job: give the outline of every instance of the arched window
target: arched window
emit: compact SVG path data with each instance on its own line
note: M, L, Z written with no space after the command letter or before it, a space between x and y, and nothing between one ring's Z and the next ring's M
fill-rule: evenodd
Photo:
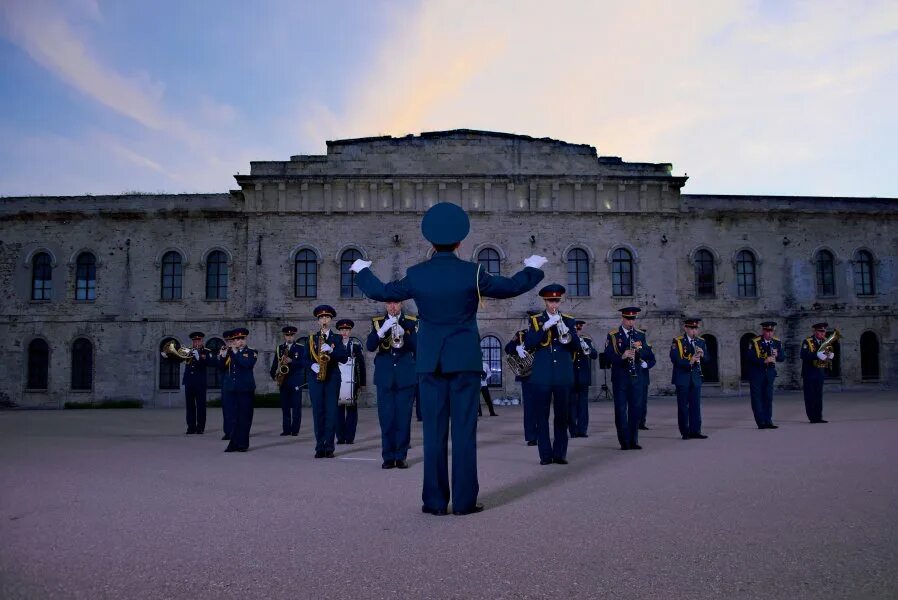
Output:
M749 381L749 364L746 358L746 353L748 349L752 344L752 340L757 335L753 333L745 333L740 339L739 346L740 368L740 377L741 381Z
M47 342L41 338L36 338L29 343L27 354L27 389L32 390L46 390L48 386L49 356L49 348Z
M568 283L567 294L573 296L590 296L589 277L589 257L585 250L578 248L573 248L567 254L566 259L567 263Z
M757 297L756 267L756 260L754 254L747 250L742 250L736 256L736 265L737 293L739 297Z
M350 248L342 253L340 262L341 284L340 296L343 298L350 298L363 297L362 293L355 282L355 273L350 271L350 267L356 260L364 258L359 250Z
M317 287L318 265L316 253L309 249L302 249L296 253L294 261L294 295L298 298L315 298L317 295Z
M718 342L715 336L709 334L705 334L701 336L706 343L708 355L713 360L706 362L702 361L702 374L704 382L716 383L720 381L719 377Z
M714 257L711 252L705 249L699 249L694 256L694 264L696 291L697 297L704 298L713 298L715 295L715 262Z
M831 362L831 368L823 370L825 379L837 379L841 377L841 349L839 341L834 341L832 345L834 356L833 360Z
M835 262L833 254L827 250L820 250L816 256L816 270L817 296L835 296L835 277L834 273L835 267Z
M482 355L482 361L489 365L491 372L488 382L489 387L502 387L502 346L500 340L494 336L489 335L482 338L480 344Z
M161 299L166 301L173 300L178 300L182 298L183 273L182 258L178 252L174 251L169 251L164 254L162 261L161 286Z
M871 331L865 331L860 338L860 352L861 374L863 380L878 380L880 376L879 351L879 342L875 333Z
M32 259L32 292L31 296L32 300L50 300L52 292L52 261L50 255L45 252L38 252Z
M207 364L206 369L206 380L208 389L220 389L222 381L222 374L213 360L213 364ZM213 358L217 357L219 351L224 345L224 341L219 338L212 338L207 341L205 345L212 353Z
M94 364L93 349L92 343L87 339L83 338L77 338L72 346L71 369L71 390L91 390L93 382L93 368Z
M173 358L160 356L159 371L159 390L178 390L180 387L180 360ZM180 347L180 343L172 338L165 338L159 346L160 352L168 342L174 341L176 347Z
M207 255L206 266L206 300L226 300L228 293L228 267L227 256L223 251L215 250Z
M622 248L617 248L612 255L612 294L615 296L629 296L633 295L633 261L631 253L627 250Z
M859 296L873 295L876 293L874 263L873 257L871 253L865 250L857 251L854 263L854 273L855 293Z
M477 259L478 262L484 271L492 275L500 275L500 255L494 248L484 248L478 252Z
M91 252L83 252L76 258L76 301L91 301L95 300L96 288L96 258Z

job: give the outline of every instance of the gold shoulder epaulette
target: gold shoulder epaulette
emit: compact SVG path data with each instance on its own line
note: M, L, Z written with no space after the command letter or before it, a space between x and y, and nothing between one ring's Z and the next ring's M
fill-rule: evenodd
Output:
M685 336L681 335L676 337L675 336L674 341L680 340L683 340Z
M752 341L759 341L761 338L761 336L757 336L753 338Z
M412 315L409 314L405 315L405 318L409 320L415 321L418 319L416 315Z
M563 313L562 312L562 317L569 318L569 319L573 319L576 318L572 315L567 314Z
M617 332L619 330L615 329L611 329L610 331L609 329L609 335L610 335L614 336Z
M646 334L646 331L642 329L636 328L636 329L639 333Z
M384 317L382 316L379 316L372 318L372 321L375 322L379 322L384 320Z
M780 342L782 341L778 338L774 337L772 339L775 341Z

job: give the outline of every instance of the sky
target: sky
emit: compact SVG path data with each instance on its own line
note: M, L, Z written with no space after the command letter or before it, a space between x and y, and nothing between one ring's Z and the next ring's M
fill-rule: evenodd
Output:
M621 156L625 161L672 163L674 175L689 174L685 193L898 197L898 1L686 0L676 1L412 0L259 0L0 0L0 196L49 195L222 192L238 187L232 176L248 173L251 160L287 160L293 154L324 154L326 140L465 128L516 133L596 146L600 155Z

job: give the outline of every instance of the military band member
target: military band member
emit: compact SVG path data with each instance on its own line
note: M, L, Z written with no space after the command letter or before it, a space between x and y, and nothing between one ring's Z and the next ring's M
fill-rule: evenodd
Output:
M761 322L762 335L753 338L743 350L748 368L748 376L750 385L751 407L758 429L775 429L779 427L772 422L772 408L774 385L777 374L776 363L785 361L782 343L778 338L774 337L776 322L770 321Z
M372 329L367 338L366 345L367 351L376 352L374 360L374 380L377 390L377 408L381 433L383 469L408 468L406 460L410 442L411 420L417 377L415 366L415 354L417 347L417 316L403 314L401 302L387 301L385 305L386 313L372 319Z
M221 373L222 377L221 392L221 402L223 422L223 432L222 441L226 441L230 440L234 432L234 428L236 421L236 411L235 398L232 387L232 379L228 376L230 364L229 353L234 344L233 336L235 330L225 330L222 335L225 344L220 348L216 361L217 367Z
M530 327L525 335L526 350L533 353L533 368L530 380L535 400L537 425L537 443L541 465L569 463L566 458L568 442L568 409L570 392L574 382L574 355L581 345L576 332L575 319L560 312L559 307L566 289L558 284L549 284L538 291L547 308L543 312L530 318ZM554 412L554 443L550 438L548 420L551 405Z
M307 343L307 380L312 407L314 430L316 441L315 458L334 458L334 440L338 408L338 399L341 377L337 363L345 363L348 357L342 344L338 344L339 337L330 330L331 320L336 316L336 312L330 305L318 305L312 313L318 319L319 331L310 333Z
M826 337L828 323L820 322L812 326L814 333L802 343L800 356L802 361L802 374L804 399L807 417L811 423L828 423L822 416L822 400L823 386L826 372L831 366L834 355L832 351L822 347L822 342Z
M708 437L702 433L701 406L701 391L703 380L701 364L710 362L712 358L707 352L707 347L703 339L698 334L700 318L689 318L684 320L684 334L673 339L669 355L673 365L671 382L676 386L678 411L678 424L682 439L704 439Z
M592 378L592 362L598 358L598 353L590 337L582 333L583 328L586 322L582 320L576 320L576 329L580 342L580 347L574 355L574 381L569 402L569 430L571 438L588 437L589 409L589 390Z
M528 370L524 376L515 374L515 381L521 383L521 401L523 409L523 423L524 439L528 446L537 446L537 422L530 379L531 374ZM515 356L521 359L526 359L529 355L526 350L524 339L527 329L523 329L516 332L512 338L505 346L505 353L509 356ZM530 311L529 317L539 313L542 311Z
M497 416L489 390L488 386L492 371L488 363L484 361L482 364L480 390L481 395L488 408L490 416ZM482 408L478 402L478 417L482 416Z
M357 429L358 419L358 396L361 388L366 386L366 370L364 357L360 341L350 336L355 323L350 319L340 319L337 323L336 328L340 335L338 344L342 346L348 358L346 363L340 365L341 375L341 389L338 401L338 409L336 427L337 444L353 444Z
M647 365L645 372L645 383L643 392L642 407L642 417L639 424L639 430L650 430L646 423L647 415L647 403L650 385L650 376L651 370L656 364L657 357L652 353L651 359L646 361ZM647 339L647 329L643 328L641 330Z
M189 337L192 342L191 355L186 362L182 383L184 385L187 428L186 434L204 434L206 419L207 365L212 364L213 357L210 351L204 347L203 341L205 336L201 331L190 332Z
M279 388L280 401L282 413L282 436L292 435L297 436L301 425L302 391L305 378L305 359L304 355L306 348L295 341L297 328L293 326L284 326L282 330L284 342L277 347L269 372L272 379L276 381L279 375L286 369L286 374L282 376L282 382Z
M416 358L424 429L423 512L436 515L446 514L450 496L448 448L451 418L452 468L451 495L454 513L463 515L480 512L484 507L476 502L479 491L476 455L476 410L479 399L479 379L482 360L476 316L480 297L508 298L520 295L533 288L544 276L540 268L546 261L545 257L530 256L524 262L526 268L510 278L491 275L475 263L459 259L454 252L469 232L471 222L463 209L453 203L441 202L428 209L422 220L421 233L433 246L435 251L431 259L410 267L402 280L384 284L371 272L369 261L357 260L350 269L357 274L355 281L367 297L381 301L401 301L414 298L419 312L419 337Z
M608 333L604 352L607 360L611 367L615 422L619 444L622 450L643 449L638 442L639 425L643 417L644 407L644 391L646 386L649 363L654 361L653 351L646 338L645 333L635 327L635 321L641 309L637 307L626 307L621 309L621 325Z
M234 398L235 416L234 431L225 452L247 452L249 445L249 439L253 416L253 403L256 387L253 370L258 358L258 352L246 346L246 341L249 331L245 328L237 328L232 333L233 345L227 352L224 360L227 371L226 377L230 380L230 388Z

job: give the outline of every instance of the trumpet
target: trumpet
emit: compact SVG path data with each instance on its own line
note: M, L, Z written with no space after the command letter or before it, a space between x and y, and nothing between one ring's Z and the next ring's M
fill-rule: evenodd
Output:
M400 324L396 323L391 328L391 344L392 348L397 349L401 348L404 344L404 330Z
M562 344L568 344L571 340L571 336L569 328L566 326L562 317L556 324L555 326L558 333L558 341ZM553 314L560 314L556 312Z

